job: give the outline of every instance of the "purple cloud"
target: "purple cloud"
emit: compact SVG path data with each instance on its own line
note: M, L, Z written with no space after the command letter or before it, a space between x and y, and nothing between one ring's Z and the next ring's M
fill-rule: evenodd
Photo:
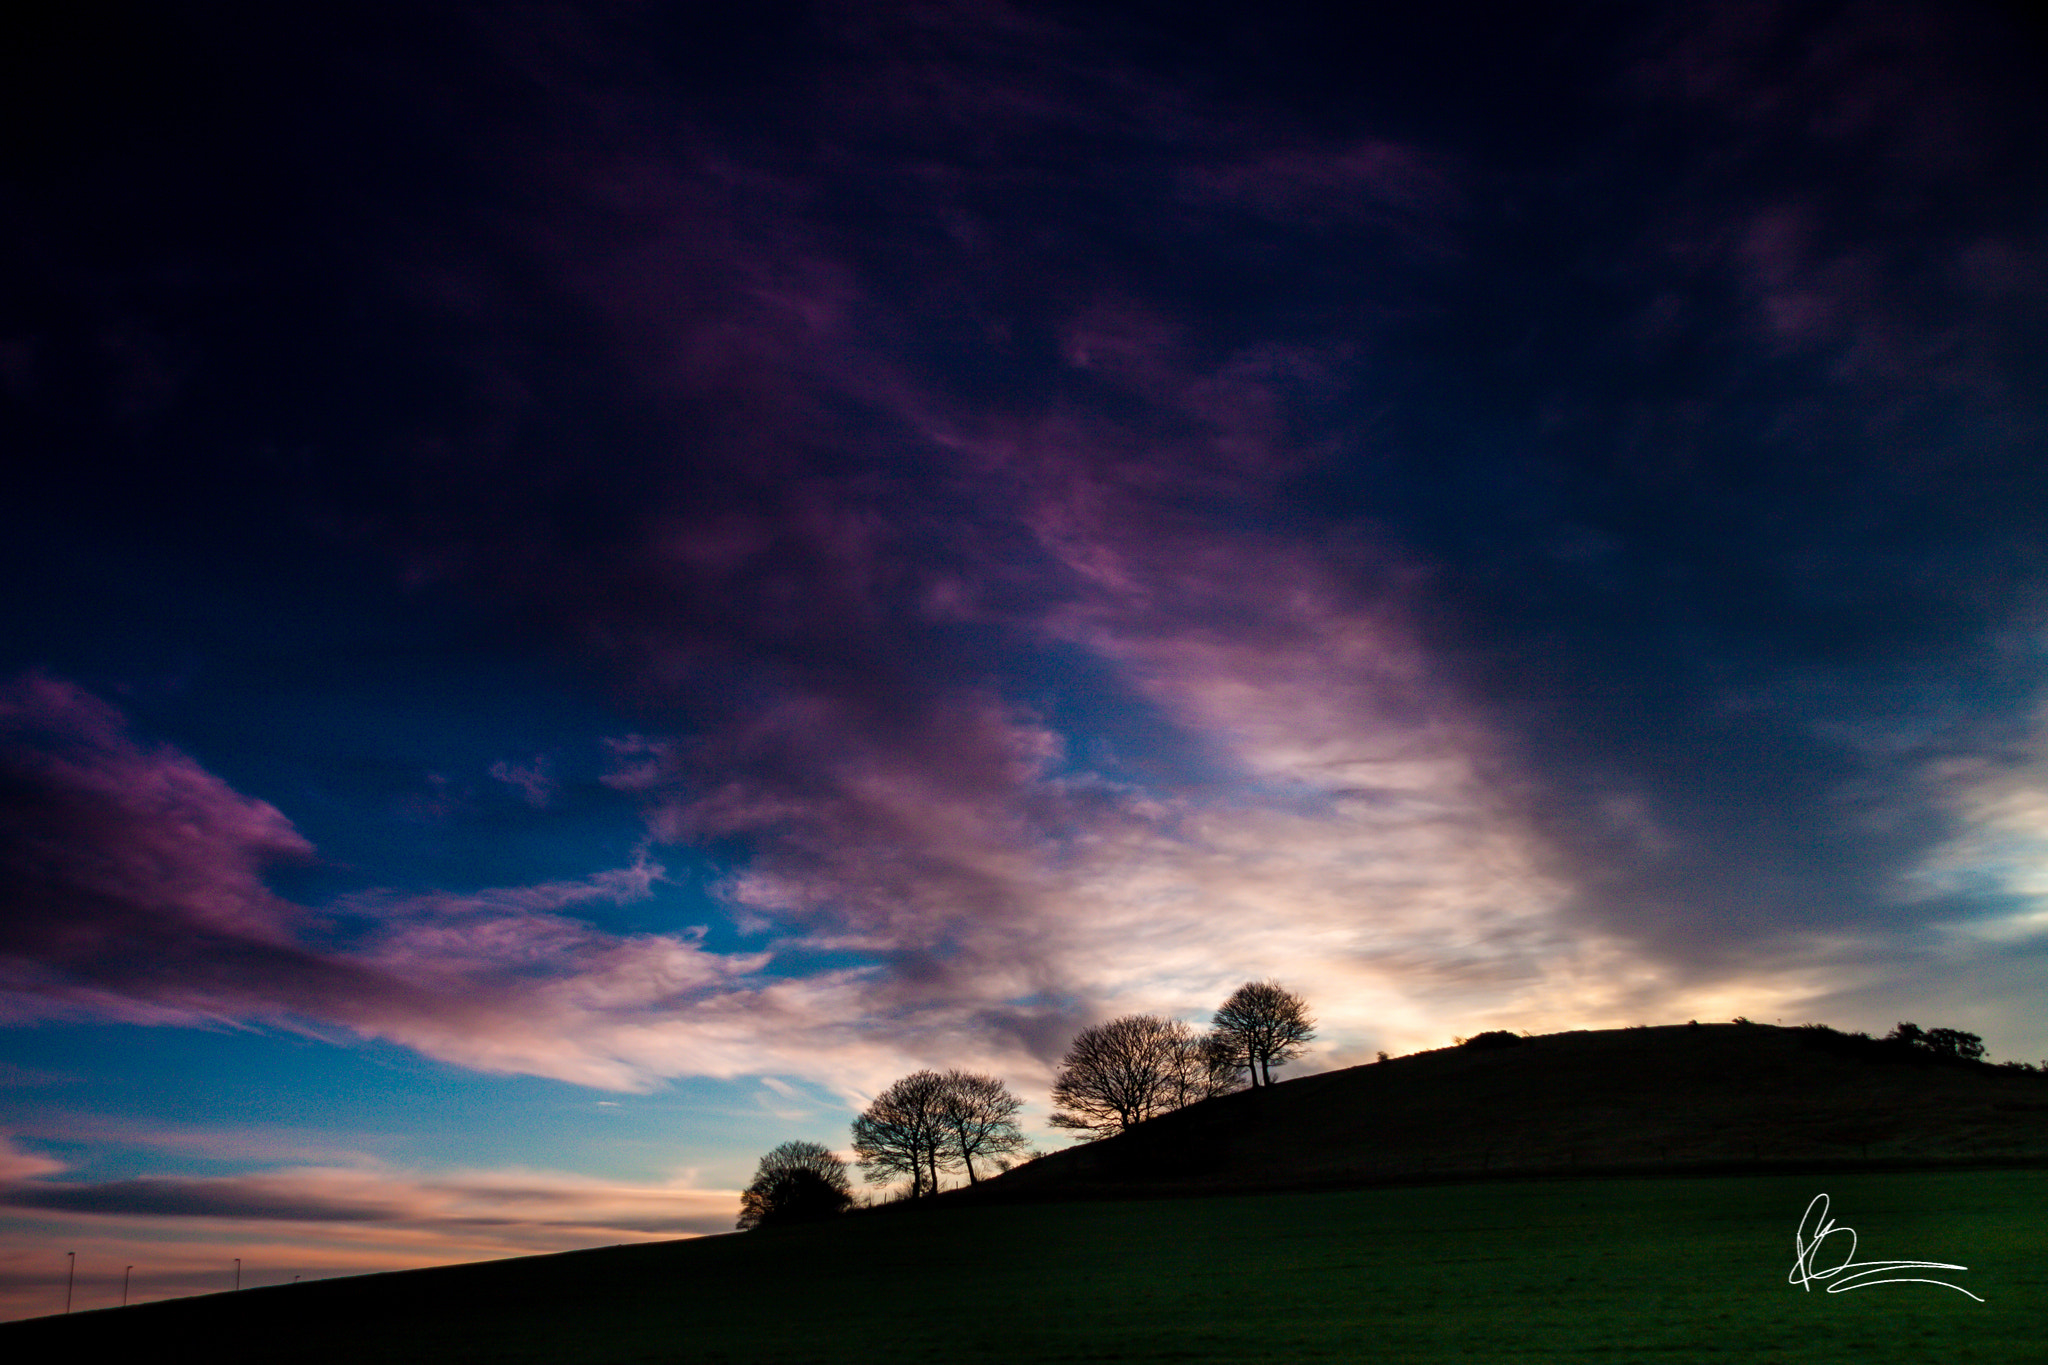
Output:
M538 755L530 765L516 765L504 760L495 761L488 772L493 779L519 790L528 804L538 809L546 808L557 784L550 771L550 763L546 755Z

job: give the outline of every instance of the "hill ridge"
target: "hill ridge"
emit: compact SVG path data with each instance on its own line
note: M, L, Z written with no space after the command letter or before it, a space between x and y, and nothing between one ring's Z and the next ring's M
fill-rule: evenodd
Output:
M1951 1164L2048 1164L2048 1076L1932 1055L1824 1028L1739 1024L1681 1024L1536 1035L1498 1046L1453 1046L1240 1091L1155 1118L1123 1135L1062 1149L948 1198L1035 1199L1150 1192L1197 1193L1559 1174L1639 1174L1828 1167L1882 1169Z

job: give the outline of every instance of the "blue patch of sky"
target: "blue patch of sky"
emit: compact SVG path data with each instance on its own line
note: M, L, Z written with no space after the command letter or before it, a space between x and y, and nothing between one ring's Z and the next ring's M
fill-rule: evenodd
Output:
M792 943L780 943L774 946L772 959L762 970L761 975L778 978L801 978L836 971L876 967L882 965L882 958L876 954L838 949L815 948Z
M1063 737L1064 755L1054 773L1063 777L1095 776L1114 784L1149 790L1203 789L1237 780L1239 773L1196 734L1174 720L1149 699L1133 690L1113 663L1078 645L1059 644L1042 647L1013 659L1006 678L1008 694Z
M69 1128L81 1138L23 1136L19 1146L68 1162L61 1179L95 1181L168 1174L209 1175L266 1167L349 1163L350 1153L399 1169L424 1171L503 1166L567 1170L625 1181L661 1181L683 1166L732 1171L775 1142L779 1120L760 1106L758 1081L680 1078L646 1093L611 1092L540 1077L478 1073L381 1041L329 1042L268 1030L222 1032L185 1028L78 1024L0 1030L0 1060L73 1074L74 1083L0 1091L0 1127L28 1133ZM191 1136L210 1131L235 1135L212 1154ZM847 1122L821 1101L819 1123L829 1130ZM151 1140L151 1132L178 1134L176 1141Z

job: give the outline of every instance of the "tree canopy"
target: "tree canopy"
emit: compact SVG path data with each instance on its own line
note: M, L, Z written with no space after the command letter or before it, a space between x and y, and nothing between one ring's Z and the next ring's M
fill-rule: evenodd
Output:
M1051 1096L1057 1108L1050 1120L1053 1126L1089 1131L1100 1137L1114 1135L1145 1120L1234 1088L1238 1070L1228 1050L1182 1021L1147 1015L1130 1015L1085 1029L1076 1037L1063 1058Z
M970 1184L979 1181L981 1168L1006 1165L1008 1159L1024 1149L1027 1141L1014 1120L1023 1103L995 1077L953 1069L941 1074L927 1069L899 1079L882 1092L853 1122L853 1147L867 1180L878 1183L908 1175L912 1198L938 1192L943 1172L965 1169Z
M1226 1040L1234 1062L1250 1071L1253 1085L1272 1085L1271 1070L1301 1055L1305 1043L1315 1038L1314 1023L1304 1000L1271 980L1246 983L1238 988L1215 1013L1211 1022L1215 1034Z
M1915 1023L1903 1022L1896 1025L1884 1041L1904 1044L1936 1055L1971 1060L1982 1060L1985 1050L1981 1035L1948 1028L1937 1028L1923 1031Z
M957 1162L947 1141L951 1129L945 1114L946 1088L944 1076L927 1068L893 1082L852 1123L852 1147L868 1181L879 1184L905 1175L910 1176L912 1198L938 1191L941 1169L956 1169Z
M761 1158L752 1181L741 1196L741 1213L736 1226L743 1230L793 1223L824 1220L842 1212L854 1201L844 1162L820 1143L797 1140L780 1144Z
M1010 1158L1023 1151L1027 1141L1014 1119L1023 1104L1002 1082L991 1076L954 1069L944 1073L940 1105L943 1121L951 1130L949 1145L965 1169L970 1184L978 1182L975 1159L1006 1169Z

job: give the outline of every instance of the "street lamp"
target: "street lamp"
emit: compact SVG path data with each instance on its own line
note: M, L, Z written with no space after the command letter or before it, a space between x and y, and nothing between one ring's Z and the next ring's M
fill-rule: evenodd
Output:
M65 1313L67 1314L71 1311L73 1298L73 1288L75 1280L75 1262L76 1252L68 1252L67 1283Z
M237 1257L234 1260L234 1289L239 1292L241 1275L241 1258Z
M124 1267L124 1276L121 1305L125 1307L129 1296L130 1275L133 1269L132 1264Z

